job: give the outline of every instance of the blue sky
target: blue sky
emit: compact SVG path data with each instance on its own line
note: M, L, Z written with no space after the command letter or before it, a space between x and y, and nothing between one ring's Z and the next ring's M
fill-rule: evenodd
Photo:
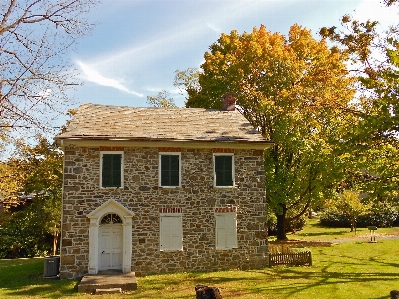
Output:
M369 18L392 23L397 14L386 8L381 8L380 0L204 0L103 0L89 14L90 21L97 23L91 35L84 37L70 54L72 63L79 71L83 86L79 86L70 94L76 102L76 107L81 103L92 103L141 107L147 106L145 98L149 95L155 96L160 90L168 90L178 106L184 107L184 98L173 85L175 69L184 70L190 67L198 68L203 61L203 55L211 44L217 40L221 33L228 33L232 30L237 30L241 33L264 24L268 30L286 35L290 26L296 23L312 30L314 36L318 38L317 32L323 26L339 26L341 17L345 14L350 14L364 20Z

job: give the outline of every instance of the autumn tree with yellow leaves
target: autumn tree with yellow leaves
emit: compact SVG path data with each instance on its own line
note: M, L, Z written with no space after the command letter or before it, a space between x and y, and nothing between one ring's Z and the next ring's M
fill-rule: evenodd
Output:
M234 30L229 34L222 34L204 55L205 60L198 75L198 84L186 84L184 80L184 72L178 72L180 83L187 86L189 96L186 103L187 107L221 108L221 97L227 93L231 93L236 97L238 108L243 114L261 133L265 138L274 142L273 146L265 152L265 171L267 195L266 196L269 207L277 215L278 240L286 239L285 227L287 220L294 220L305 214L310 207L317 204L324 194L333 190L332 185L336 178L342 174L342 162L339 153L336 149L345 131L345 127L357 121L350 104L354 94L354 79L349 76L346 66L347 56L336 48L331 50L324 39L320 41L313 38L310 31L298 25L291 26L287 37L279 33L272 33L263 26L241 34Z

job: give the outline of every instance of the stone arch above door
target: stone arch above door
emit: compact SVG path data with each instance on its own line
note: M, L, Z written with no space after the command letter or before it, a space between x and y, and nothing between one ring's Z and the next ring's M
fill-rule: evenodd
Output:
M113 199L110 199L99 207L86 216L90 219L89 236L89 266L88 270L89 274L97 274L99 267L99 258L98 254L99 242L99 228L102 217L108 214L117 214L121 219L123 223L123 246L122 250L123 254L122 261L122 269L123 273L131 273L132 241L132 220L134 213Z

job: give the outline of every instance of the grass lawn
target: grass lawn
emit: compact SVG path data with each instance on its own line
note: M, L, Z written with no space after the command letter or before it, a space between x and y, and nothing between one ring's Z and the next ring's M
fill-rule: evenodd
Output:
M105 296L109 298L195 298L194 285L203 284L219 287L223 298L295 298L299 299L320 298L348 299L353 298L371 299L390 298L389 292L395 289L399 290L399 240L380 240L376 243L369 243L367 237L368 231L364 230L357 236L365 235L346 242L335 244L331 246L321 246L309 247L313 256L313 267L279 267L248 271L231 271L153 275L137 278L138 290L130 293ZM79 294L75 291L78 281L43 279L43 258L34 259L0 260L0 298L92 298L92 295ZM353 232L346 236L348 230L323 228L311 224L304 230L289 237L293 239L302 239L306 241L331 240L353 236ZM399 233L399 228L387 229L382 233L388 235Z

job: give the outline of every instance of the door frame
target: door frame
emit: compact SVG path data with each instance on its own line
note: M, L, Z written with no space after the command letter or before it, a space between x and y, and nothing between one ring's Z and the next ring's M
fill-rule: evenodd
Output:
M135 214L113 199L110 199L99 207L87 215L90 221L89 232L89 257L88 274L97 274L99 269L99 228L102 217L109 213L117 214L122 220L122 270L123 273L131 273L132 257L132 219Z

